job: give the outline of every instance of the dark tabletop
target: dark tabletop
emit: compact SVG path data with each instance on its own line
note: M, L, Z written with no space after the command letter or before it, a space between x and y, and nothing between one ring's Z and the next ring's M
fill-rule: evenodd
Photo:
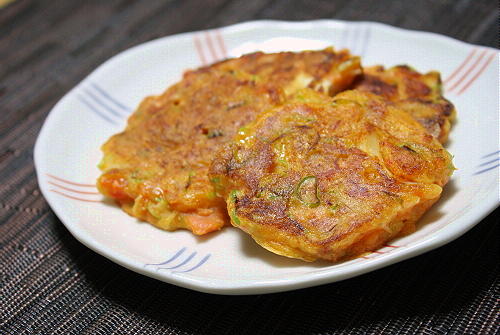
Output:
M249 334L423 333L428 334L455 333L500 333L499 290L498 209L465 235L452 243L423 255L353 279L313 288L277 294L249 296L221 296L198 293L157 281L124 269L88 249L73 238L49 207L38 189L33 162L33 146L43 121L56 101L106 59L132 46L159 37L183 32L218 27L253 19L276 19L299 20L326 18L379 21L406 28L436 32L475 44L498 47L498 2L493 0L326 0L322 1L210 0L161 1L157 0L45 0L16 0L0 10L0 334Z

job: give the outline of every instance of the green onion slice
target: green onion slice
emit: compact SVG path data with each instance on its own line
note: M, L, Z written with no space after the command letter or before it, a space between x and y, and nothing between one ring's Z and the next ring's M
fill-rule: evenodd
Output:
M302 203L311 208L317 207L320 205L320 201L318 193L318 188L317 177L313 176L305 176L299 183L297 187L296 193L297 197Z
M234 206L232 211L230 213L230 217L233 222L237 225L240 225L241 223L241 222L237 215L236 210L236 201L238 200L237 196L239 192L237 190L233 190L230 194L230 201L233 205Z

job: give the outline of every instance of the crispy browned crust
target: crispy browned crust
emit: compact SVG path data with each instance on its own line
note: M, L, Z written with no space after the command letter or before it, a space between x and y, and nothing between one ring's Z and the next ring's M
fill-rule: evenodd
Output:
M361 73L359 58L353 57L346 51L336 52L330 49L298 53L289 52L274 54L257 53L225 61L185 73L182 80L160 95L146 98L130 118L124 132L114 135L102 147L104 157L99 166L103 172L98 181L98 188L104 194L117 200L127 213L167 230L186 228L197 234L204 234L219 229L228 221L224 200L216 196L207 174L210 163L217 149L234 136L239 128L253 120L258 113L282 102L288 94L305 87L332 94L350 85L355 77Z
M348 50L342 50L335 52L331 47L321 51L304 51L299 53L287 52L268 54L257 52L233 59L223 61L199 70L216 69L230 71L236 69L256 76L276 87L282 88L287 95L306 87L329 95L333 95L348 88L355 78L359 77L362 73L359 57L353 57Z
M318 258L334 261L346 259L377 248L400 233L412 231L416 221L438 198L453 169L450 156L438 141L405 112L375 95L358 91L345 91L332 99L309 90L299 92L289 101L262 114L247 126L217 154L211 168L211 176L220 194L226 198L232 224L246 231L264 248L281 255L311 261Z
M407 112L425 127L429 133L435 137L442 143L446 142L451 128L451 123L454 119L456 114L455 109L452 103L443 97L441 81L439 73L434 71L422 74L405 65L401 65L386 69L382 66L376 66L364 68L364 73L355 83L354 88L359 90L376 94L382 96Z

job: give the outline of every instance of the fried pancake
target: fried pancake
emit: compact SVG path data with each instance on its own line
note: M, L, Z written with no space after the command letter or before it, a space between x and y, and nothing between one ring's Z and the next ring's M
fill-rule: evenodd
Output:
M218 193L226 199L232 224L250 234L257 243L276 254L311 261L318 259L340 261L380 247L387 241L400 234L412 232L415 228L415 223L430 206L437 201L453 170L450 155L435 138L407 113L376 95L355 90L341 93L332 98L307 89L299 92L282 105L261 114L252 122L240 130L238 134L218 152L211 167L210 175Z
M442 96L442 88L440 76L438 72L432 71L425 74L421 74L405 65L401 65L386 69L382 66L376 66L364 68L364 73L355 84L354 88L379 95L391 101L396 105L410 114L427 129L427 131L435 137L442 143L446 142L451 128L451 123L454 119L456 113L453 104Z
M208 177L209 165L220 146L232 138L240 127L253 120L258 113L282 102L286 96L300 88L309 87L332 95L351 84L355 77L361 73L359 58L351 56L348 51L336 52L330 49L298 53L287 52L275 54L256 53L225 61L185 73L182 80L168 89L161 95L146 98L130 118L125 131L111 137L102 147L104 156L99 166L103 172L98 181L98 188L103 194L116 200L127 213L163 229L170 230L185 228L199 235L220 229L228 220L224 200L216 195Z

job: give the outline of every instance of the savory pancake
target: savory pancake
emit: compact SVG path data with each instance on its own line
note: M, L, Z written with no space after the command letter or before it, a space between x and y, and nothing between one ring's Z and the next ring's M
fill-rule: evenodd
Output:
M401 65L386 69L382 66L376 66L364 68L364 73L355 84L354 88L379 95L391 101L396 105L410 114L427 129L427 131L435 137L442 143L446 142L451 128L451 123L455 117L455 109L452 103L442 96L442 88L440 76L439 72L433 71L422 74L405 65Z
M364 252L376 249L395 236L413 231L417 220L439 197L453 170L451 157L438 141L407 113L376 95L355 90L341 93L332 98L306 89L298 92L285 103L259 115L256 120L243 127L234 138L219 151L212 164L210 175L219 195L225 198L232 224L250 234L256 242L272 252L289 257L312 261L319 258L331 261L337 261L356 256Z
M185 73L182 80L168 89L161 95L146 98L130 118L125 131L111 137L102 147L104 155L99 167L103 172L98 181L98 188L104 194L116 200L127 213L166 230L185 228L198 235L220 229L228 220L225 201L216 195L207 174L211 162L216 151L236 134L238 129L252 120L261 111L282 103L287 95L301 88L309 87L322 92L333 94L344 89L361 73L359 57L351 57L348 51L337 52L329 48L324 50L296 53L288 52L273 54L256 53L225 61Z

